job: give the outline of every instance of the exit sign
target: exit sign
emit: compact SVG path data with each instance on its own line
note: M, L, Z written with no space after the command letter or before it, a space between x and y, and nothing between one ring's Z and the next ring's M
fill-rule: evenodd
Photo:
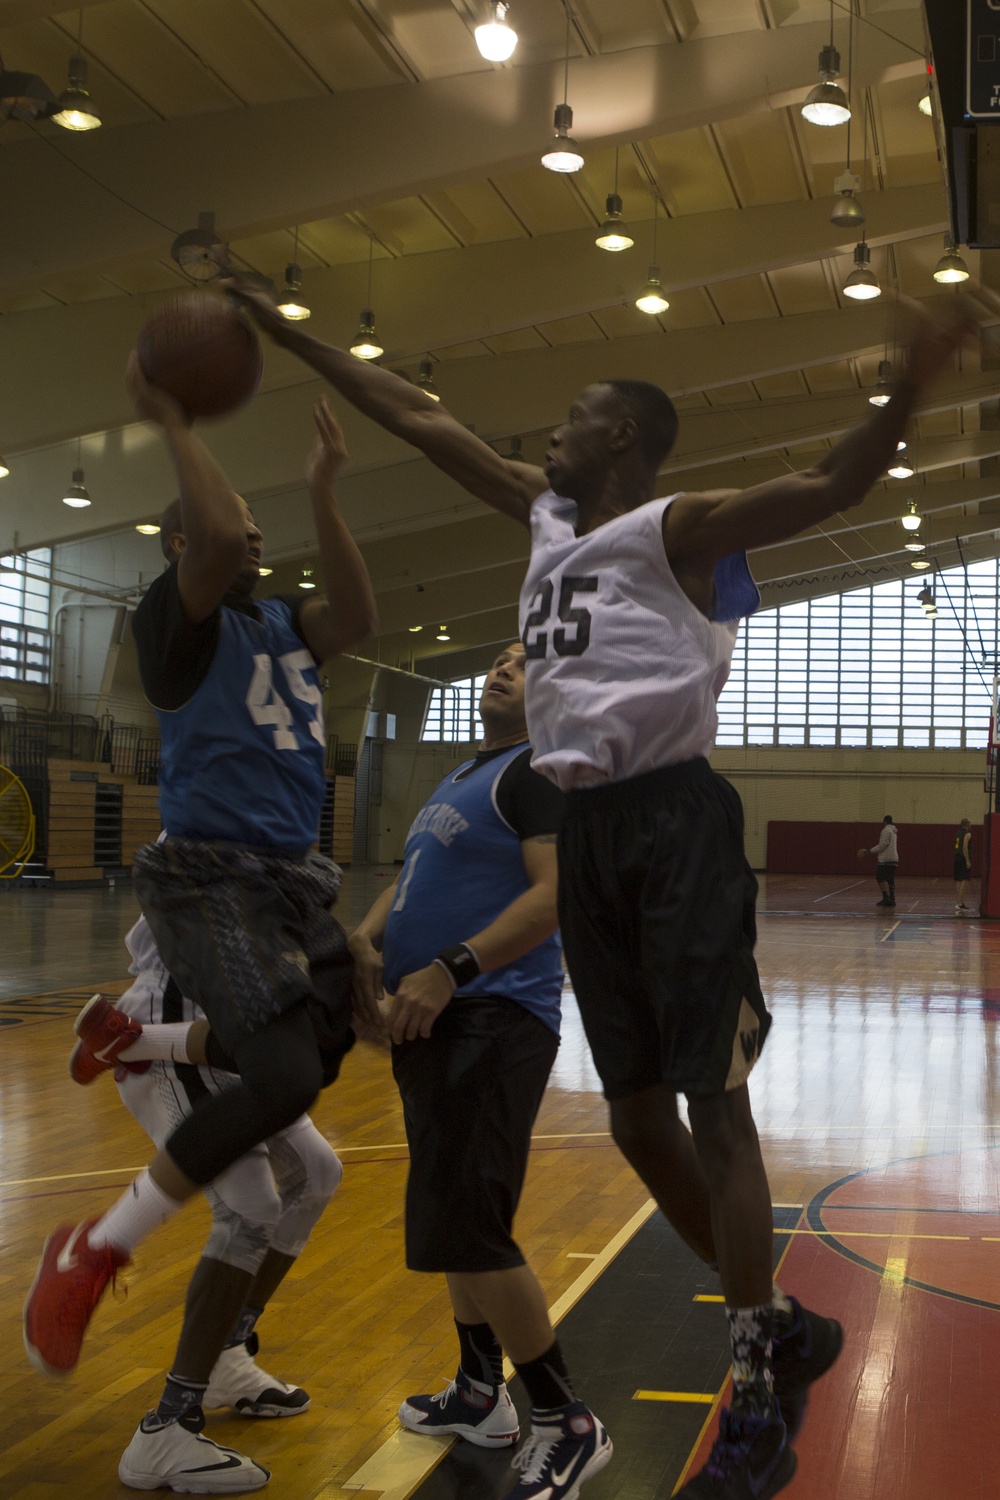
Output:
M966 101L966 113L969 118L1000 120L1000 0L967 0L968 10L967 96Z

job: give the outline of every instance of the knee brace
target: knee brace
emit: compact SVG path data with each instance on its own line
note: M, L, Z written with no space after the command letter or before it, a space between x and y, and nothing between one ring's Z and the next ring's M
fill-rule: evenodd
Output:
M266 1153L256 1149L242 1158L205 1189L205 1195L212 1207L213 1225L203 1253L207 1257L256 1275L272 1243L282 1210L281 1201L273 1183Z
M342 1176L342 1165L334 1150L311 1122L306 1119L268 1142L271 1164L280 1196L281 1212L271 1243L274 1250L290 1257L296 1257L302 1252L315 1225L339 1186Z

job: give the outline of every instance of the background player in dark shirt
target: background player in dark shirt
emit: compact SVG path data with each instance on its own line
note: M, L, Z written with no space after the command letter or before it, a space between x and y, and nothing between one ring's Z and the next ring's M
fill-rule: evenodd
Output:
M500 653L487 677L478 709L486 731L477 759L447 775L410 827L403 870L391 889L383 893L351 938L357 986L368 1004L390 991L394 1073L402 1095L410 1158L406 1203L406 1250L409 1269L446 1274L461 1351L455 1380L439 1395L413 1395L399 1408L402 1425L420 1432L457 1434L482 1447L500 1447L517 1442L519 1423L504 1382L502 1348L511 1356L532 1402L532 1433L514 1460L522 1476L510 1493L519 1500L538 1492L548 1466L561 1470L570 1491L607 1464L613 1450L603 1426L576 1396L548 1315L544 1293L510 1233L527 1166L532 1126L557 1052L563 972L556 929L557 835L563 813L563 794L531 769L524 709L524 649L519 641Z

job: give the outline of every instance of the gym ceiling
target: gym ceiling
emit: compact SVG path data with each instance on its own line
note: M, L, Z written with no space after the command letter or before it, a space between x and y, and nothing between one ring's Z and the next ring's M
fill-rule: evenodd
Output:
M312 333L347 346L370 295L385 365L415 375L427 355L446 405L501 451L540 461L547 433L582 385L608 375L655 379L676 399L682 430L662 491L744 485L806 464L868 412L879 360L893 354L895 293L930 301L950 294L931 279L949 225L933 120L917 108L927 86L925 21L919 0L861 0L853 51L851 167L867 181L865 233L883 296L862 304L842 296L859 232L831 224L836 180L846 167L847 127L819 128L800 116L829 32L829 0L572 0L568 97L586 166L559 176L539 165L563 94L566 23L562 0L514 0L509 17L520 41L509 64L484 62L472 37L486 0L84 0L81 41L102 129L75 135L50 123L0 125L0 449L12 472L0 482L0 552L118 531L155 518L175 489L157 437L132 418L121 374L138 326L159 300L189 284L169 254L173 238L210 210L234 258L282 280L286 262L299 260ZM339 403L352 460L341 486L343 508L364 549L378 592L383 634L366 648L390 663L470 651L512 636L528 537ZM912 434L913 479L888 481L863 508L794 543L761 552L752 560L768 605L911 574L899 517L914 499L930 559L992 556L1000 549L1000 374L987 340L942 386ZM268 346L262 392L247 410L202 432L262 524L278 589L290 588L315 559L302 472L319 384L294 359ZM0 45L5 67L41 75L58 94L76 49L80 12L49 0L0 0ZM635 248L611 255L593 244L616 177ZM652 318L634 307L652 262L653 196L659 197L656 260L670 309ZM60 503L79 451L93 505L83 512ZM844 83L849 56L848 0L832 8ZM973 274L993 285L995 252L963 252ZM158 566L157 538L149 538L148 577Z

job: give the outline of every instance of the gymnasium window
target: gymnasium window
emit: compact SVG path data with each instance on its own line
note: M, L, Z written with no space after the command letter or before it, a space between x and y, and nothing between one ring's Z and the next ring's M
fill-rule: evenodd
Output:
M50 676L50 633L49 628L52 549L39 549L23 554L0 556L0 679L47 684Z
M961 566L763 611L742 624L734 656L732 674L719 700L719 744L985 748L988 736L994 658L998 648L1000 563L995 559L970 564L967 577ZM933 588L939 614L935 622L927 619L916 596L927 583Z
M456 681L447 689L436 688L432 694L425 718L421 739L426 742L472 743L482 738L482 725L476 710L486 679L486 673L473 677Z

